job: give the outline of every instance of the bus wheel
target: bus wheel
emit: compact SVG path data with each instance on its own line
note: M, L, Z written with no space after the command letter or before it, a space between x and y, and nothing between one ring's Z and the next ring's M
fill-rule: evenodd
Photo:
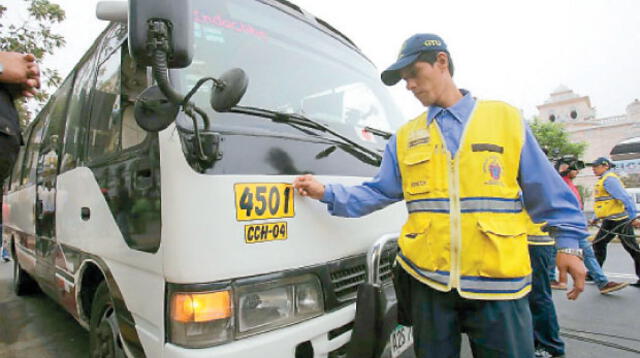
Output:
M95 293L91 309L90 326L90 347L91 357L96 358L120 358L126 356L123 347L112 297L109 292L107 284L104 280L99 285Z
M13 283L13 287L14 291L17 296L23 296L34 292L36 288L36 284L26 271L20 267L17 258L14 258Z

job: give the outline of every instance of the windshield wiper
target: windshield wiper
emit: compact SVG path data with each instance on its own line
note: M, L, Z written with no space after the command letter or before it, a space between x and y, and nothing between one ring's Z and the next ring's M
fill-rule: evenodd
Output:
M275 122L279 122L304 126L327 132L340 139L345 143L358 150L362 154L367 156L357 156L367 162L379 166L383 156L378 152L360 144L341 134L327 126L319 122L300 114L294 113L288 113L255 107L243 106L234 106L229 112L248 114L271 119Z
M392 135L392 133L378 129L367 126L363 128L365 129L364 130L375 135L382 137L385 139L389 139Z

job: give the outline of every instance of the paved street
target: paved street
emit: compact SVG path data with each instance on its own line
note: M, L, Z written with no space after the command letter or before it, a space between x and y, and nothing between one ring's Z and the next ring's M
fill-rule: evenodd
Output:
M600 294L594 285L588 284L586 290L577 302L571 302L566 299L563 291L555 291L554 296L567 349L568 357L591 358L636 358L640 356L640 288L630 287L617 293L605 296ZM22 298L15 297L11 289L12 267L11 263L0 263L0 358L21 358L88 357L88 334L74 319L44 295L40 294ZM632 282L634 278L631 259L619 244L611 244L605 268L612 280ZM463 356L470 356L466 343Z

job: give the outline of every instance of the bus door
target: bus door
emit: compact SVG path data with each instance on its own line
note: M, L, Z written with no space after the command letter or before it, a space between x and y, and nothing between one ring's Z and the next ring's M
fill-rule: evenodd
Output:
M60 89L45 114L45 126L41 141L36 170L36 194L35 217L36 256L37 260L36 269L36 274L40 280L42 288L54 297L59 298L60 290L69 289L73 284L72 274L68 272L62 250L57 244L56 235L56 186L59 167L59 160L62 147L62 141L66 119L66 107L74 76L70 75Z

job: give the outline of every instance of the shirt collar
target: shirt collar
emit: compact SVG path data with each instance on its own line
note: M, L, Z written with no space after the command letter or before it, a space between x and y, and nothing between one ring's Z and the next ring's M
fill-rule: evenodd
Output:
M435 105L430 106L428 110L427 124L430 124L434 118L435 118L439 115L444 111L448 111L452 116L456 120L461 123L465 123L469 117L473 108L475 104L475 99L471 95L469 91L465 89L460 89L460 91L463 96L460 100L453 105L447 108L445 108Z

